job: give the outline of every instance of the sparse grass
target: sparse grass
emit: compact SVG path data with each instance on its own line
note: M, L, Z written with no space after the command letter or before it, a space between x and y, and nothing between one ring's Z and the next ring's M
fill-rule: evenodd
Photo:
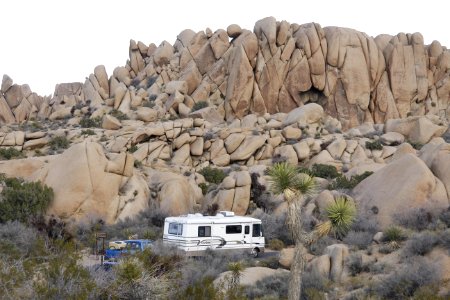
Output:
M86 129L81 131L81 135L86 135L90 136L91 135L95 135L96 133L91 129Z
M388 228L383 232L383 241L386 242L398 242L402 241L406 239L406 235L404 231L399 227L395 226L392 226Z

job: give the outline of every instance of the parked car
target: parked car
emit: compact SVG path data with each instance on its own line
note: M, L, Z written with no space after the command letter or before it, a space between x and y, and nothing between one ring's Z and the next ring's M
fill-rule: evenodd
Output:
M124 241L110 241L108 245L108 248L111 249L121 249L125 248L126 244L126 242Z
M106 249L103 265L113 265L118 263L119 259L129 255L133 255L139 252L143 251L151 245L153 241L149 240L124 240L124 247L120 249Z

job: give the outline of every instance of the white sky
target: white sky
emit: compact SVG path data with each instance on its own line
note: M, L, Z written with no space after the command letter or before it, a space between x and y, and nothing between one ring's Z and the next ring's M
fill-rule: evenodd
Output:
M384 33L394 35L399 32L412 33L417 31L423 33L426 45L437 39L443 45L450 47L450 4L446 1L409 1L383 0L371 1L355 0L327 1L323 0L295 1L272 0L268 1L239 0L205 1L196 0L172 1L130 0L126 1L110 0L8 0L1 2L0 12L0 77L6 73L18 84L28 83L32 90L41 95L52 95L56 83L82 81L100 64L105 65L109 76L116 66L124 66L128 57L129 39L159 45L164 39L173 44L178 33L187 28L198 31L210 28L214 31L235 23L244 28L252 30L256 21L268 16L273 16L277 19L300 24L311 22L319 23L322 27L329 26L350 27L373 36Z

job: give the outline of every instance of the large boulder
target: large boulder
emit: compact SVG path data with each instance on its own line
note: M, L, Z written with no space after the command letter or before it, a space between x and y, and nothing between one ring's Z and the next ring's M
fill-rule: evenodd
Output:
M177 216L192 212L196 203L201 199L202 195L201 189L187 180L187 178L179 174L167 171L160 171L149 169L147 169L147 178L151 193L151 202L155 202L160 209L165 213L172 216Z
M407 211L408 209L422 207L433 210L447 207L449 203L446 190L443 183L437 178L433 174L424 162L412 154L406 154L404 155L378 171L358 184L353 191L354 197L363 213L370 213L375 210L379 212L374 216L382 227L386 227L393 223L396 213Z
M304 125L307 124L317 123L322 120L324 116L324 112L323 107L319 105L314 103L310 103L303 106L297 108L289 112L285 119L284 119L282 123L284 127L285 126L297 123Z
M133 175L133 156L124 153L108 159L104 153L101 144L87 141L74 145L43 167L35 172L30 178L36 180L36 179L53 188L55 197L49 208L48 213L71 220L82 220L88 217L98 217L109 223L114 223L127 205L135 205L145 208L147 201L147 195L143 192L135 196L134 201L127 201L119 196L119 192Z
M430 141L433 137L437 137L441 136L445 133L448 128L449 127L440 120L434 116L423 116L419 117L410 117L403 119L395 119L387 120L384 128L385 132L396 132L401 134L407 138L411 143L421 144L425 144Z
M436 177L442 181L447 191L448 198L450 199L450 144L445 142L439 138L433 144L433 141L426 145L421 148L419 156L425 163L430 169Z

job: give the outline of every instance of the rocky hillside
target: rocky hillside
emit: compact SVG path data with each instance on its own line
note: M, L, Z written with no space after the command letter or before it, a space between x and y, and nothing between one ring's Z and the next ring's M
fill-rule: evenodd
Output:
M58 83L53 97L42 97L31 92L27 85L16 85L6 74L3 78L0 97L0 119L3 125L0 135L1 156L0 172L10 176L41 181L54 189L55 199L48 213L70 220L98 217L110 223L136 215L141 210L152 207L174 215L195 211L204 211L214 206L245 215L261 205L266 189L265 169L276 162L285 161L310 169L317 165L332 165L349 180L366 172L375 172L354 189L336 184L336 179L318 179L323 190L335 183L334 190L349 189L362 212L369 213L376 207L376 218L382 225L389 225L395 212L402 209L420 207L439 209L449 206L450 188L450 147L446 138L450 108L450 52L436 41L426 47L420 34L381 35L373 38L351 29L332 27L321 28L318 24L290 24L270 17L257 22L253 32L232 24L225 30L195 32L188 30L181 31L174 45L164 41L159 47L131 41L127 65L116 68L109 78L103 66L98 66L84 83ZM283 214L285 204L275 199L270 204L276 213ZM313 200L309 211L321 206L320 200ZM21 159L5 160L15 156Z
M425 46L421 34L380 35L374 38L352 29L333 27L322 28L319 24L312 23L300 25L283 21L278 23L272 16L256 22L253 32L232 24L225 30L195 32L188 30L181 31L173 45L165 41L158 47L131 40L128 63L123 67L117 67L109 78L103 66L98 66L84 83L57 84L53 97L41 97L31 92L28 86L15 85L9 77L5 76L2 83L0 99L0 120L7 124L37 118L50 120L65 118L78 113L77 106L87 105L99 115L113 107L126 114L147 115L140 111L143 101L154 101L159 117L169 114L173 116L186 116L196 103L205 101L215 108L218 118L228 120L241 119L251 113L262 115L266 113L288 112L311 101L320 104L327 114L339 120L345 130L367 122L382 123L389 119L430 114L448 118L450 90L450 52L437 41Z

